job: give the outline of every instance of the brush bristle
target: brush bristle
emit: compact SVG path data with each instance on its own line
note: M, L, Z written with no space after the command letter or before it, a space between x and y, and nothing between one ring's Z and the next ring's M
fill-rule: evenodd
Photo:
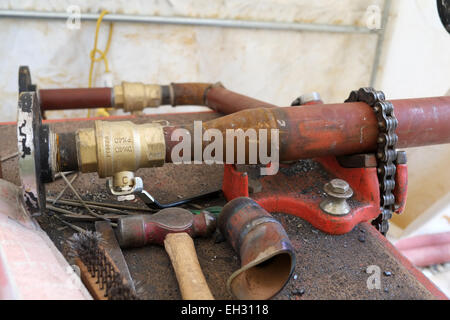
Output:
M110 300L134 300L138 299L134 291L129 284L125 280L112 262L102 246L103 240L100 233L88 231L87 232L74 234L71 238L67 240L69 247L69 256L72 258L78 258L86 267L91 277L96 278L99 289L106 291L106 297Z

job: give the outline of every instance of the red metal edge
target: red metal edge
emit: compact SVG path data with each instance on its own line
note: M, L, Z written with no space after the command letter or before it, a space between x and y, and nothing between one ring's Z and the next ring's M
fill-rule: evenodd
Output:
M395 187L393 193L394 194L396 203L395 202L396 207L395 211L398 215L403 212L406 205L407 196L408 182L408 170L406 164L398 164L395 177Z
M224 164L224 176L222 186L222 190L225 196L225 198L229 201L235 198L240 197L249 197L248 184L248 174L235 170L235 166L232 164Z
M204 111L182 112L164 113L150 114L146 114L138 116L134 115L114 115L106 117L101 117L79 118L66 118L56 119L44 120L41 122L46 123L70 122L84 121L101 120L112 120L131 119L135 119L139 117L146 117L150 118L168 115L184 115L188 114L207 113L218 113L212 110L206 110ZM5 125L15 125L18 123L15 121L11 121L9 122L0 122L0 126Z
M419 270L413 265L411 261L406 258L397 248L369 223L363 222L365 225L367 230L384 245L387 250L409 271L428 291L438 299L443 300L448 300L449 298L430 280Z

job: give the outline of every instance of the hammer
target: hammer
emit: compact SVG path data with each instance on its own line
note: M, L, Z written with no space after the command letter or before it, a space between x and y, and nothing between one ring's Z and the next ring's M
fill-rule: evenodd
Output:
M175 272L183 300L210 300L214 299L207 284L199 264L192 237L201 236L205 237L210 235L216 230L216 217L207 211L204 211L197 215L192 214L189 210L175 207L161 210L154 214L132 215L118 219L118 225L116 230L119 243L122 248L137 247L141 247L147 244L155 244L164 245L165 249L168 254Z

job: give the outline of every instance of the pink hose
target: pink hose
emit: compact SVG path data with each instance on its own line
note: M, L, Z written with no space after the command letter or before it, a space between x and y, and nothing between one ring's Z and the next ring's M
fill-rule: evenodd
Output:
M398 241L395 245L400 252L405 256L414 264L419 267L429 266L430 265L450 262L450 232L424 235L407 238Z

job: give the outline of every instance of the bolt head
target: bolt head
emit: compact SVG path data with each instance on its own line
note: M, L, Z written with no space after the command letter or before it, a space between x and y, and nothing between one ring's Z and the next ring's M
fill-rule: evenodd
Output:
M349 184L345 181L341 179L334 179L330 181L331 190L336 193L344 194L345 193L350 189Z

